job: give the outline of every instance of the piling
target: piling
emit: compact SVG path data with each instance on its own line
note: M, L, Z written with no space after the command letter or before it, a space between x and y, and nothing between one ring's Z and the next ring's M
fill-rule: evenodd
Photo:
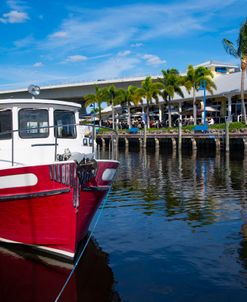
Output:
M195 138L191 138L192 148L192 150L197 150L197 143Z
M171 139L172 145L173 150L176 150L176 139L172 137Z
M178 150L181 151L182 145L182 110L181 103L179 103L179 122L178 127L179 125L178 130Z
M247 151L247 139L245 138L243 138L244 150Z
M220 152L221 144L221 143L219 138L215 138L215 140L216 152Z
M141 138L139 138L139 144L140 150L143 146L143 139Z
M147 146L147 135L146 137L147 128L146 130L147 126L145 124L144 126L144 132L143 143L143 147L146 148Z
M105 139L103 138L101 138L102 145L102 149L105 150L106 142L105 144Z
M230 146L229 148L230 143L229 136L229 122L230 121L226 120L225 127L225 151L228 152L230 151Z
M155 142L155 150L159 150L160 144L159 143L159 139L158 138L154 138Z
M124 140L125 144L125 148L128 149L129 147L129 142L128 138L125 137Z

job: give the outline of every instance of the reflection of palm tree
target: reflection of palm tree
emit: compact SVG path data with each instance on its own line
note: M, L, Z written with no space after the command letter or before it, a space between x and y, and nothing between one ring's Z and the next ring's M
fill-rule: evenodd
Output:
M194 169L195 162L186 160L181 162L180 168L177 164L177 158L173 158L169 165L167 168L167 172L165 176L166 188L165 192L166 208L167 216L177 216L181 214L183 215L180 219L187 221L193 228L203 225L211 224L215 222L215 201L212 196L201 195L201 187L198 187L199 177L201 177L204 183L210 181L204 178L209 174L202 173L201 167L199 165L197 182L191 185L190 177L196 173ZM177 170L176 175L180 176L174 180L174 168ZM182 188L184 187L187 188L186 193ZM182 173L178 170L182 168ZM203 167L207 169L207 165ZM188 183L185 182L189 179ZM190 187L190 190L187 189Z
M247 68L247 18L246 20L243 24L240 29L239 36L237 42L236 47L234 47L234 44L230 41L226 39L223 39L223 44L226 51L231 55L232 55L237 58L240 58L241 62L241 95L242 113L243 119L245 124L247 124L246 110L245 106L244 93L244 84L245 76Z
M197 110L196 109L196 92L199 88L202 81L206 81L206 90L210 92L211 94L213 93L213 89L216 89L216 86L212 79L213 75L211 71L205 67L204 66L200 66L196 68L195 68L191 65L189 65L187 70L187 74L184 78L184 85L189 93L192 89L193 97L193 112L194 124L196 125Z
M179 72L175 69L171 68L173 69L163 70L162 69L163 78L158 79L163 85L164 86L160 93L160 94L164 100L168 105L168 117L169 127L172 127L171 120L171 101L173 98L175 93L176 93L183 98L185 96L184 95L181 88L182 83L182 79L179 75Z

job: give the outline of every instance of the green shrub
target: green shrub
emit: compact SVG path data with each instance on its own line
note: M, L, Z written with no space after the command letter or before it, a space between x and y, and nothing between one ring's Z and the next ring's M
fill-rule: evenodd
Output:
M148 132L150 133L155 132L165 133L178 132L178 127L173 127L169 128L167 127L165 128L148 128L147 131ZM247 127L244 123L240 122L231 122L229 125L229 130L230 132L239 131L240 129L247 128ZM225 123L220 123L222 124L218 124L210 125L208 129L223 130L225 129ZM194 125L186 125L188 126L183 126L182 129L183 132L189 132L189 131L193 132ZM109 129L106 129L100 128L98 133L100 134L113 132ZM118 132L121 133L128 131L127 129L119 129ZM145 129L141 129L142 131Z
M231 122L229 125L229 131L231 132L233 131L242 129L247 127L244 123L240 122ZM212 125L209 127L210 129L223 130L225 129L225 123L220 123L222 124L216 124Z

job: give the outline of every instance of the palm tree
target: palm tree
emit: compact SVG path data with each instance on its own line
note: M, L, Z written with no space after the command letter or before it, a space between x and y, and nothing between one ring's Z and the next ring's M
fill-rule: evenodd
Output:
M193 111L194 125L196 125L196 118L197 114L196 105L196 91L198 91L201 83L202 81L206 81L206 90L212 94L213 94L213 89L217 89L215 84L213 80L211 79L214 77L212 72L210 70L203 66L198 66L200 67L195 68L191 65L189 65L187 71L187 75L183 78L184 83L183 83L189 94L192 88L193 96Z
M114 106L115 106L120 103L119 95L119 91L117 89L114 85L110 85L112 86L107 87L105 91L106 91L106 99L107 103L111 105L112 109L112 126L114 130L115 128L115 110Z
M131 104L132 104L137 107L141 99L141 97L138 97L136 94L137 87L135 86L130 85L127 90L121 88L118 92L119 92L119 96L117 97L120 103L123 104L127 105L128 111L128 123L130 129L131 127L131 117L130 112Z
M95 89L95 94L89 94L83 97L84 98L86 102L85 103L85 107L87 107L93 104L97 105L98 109L99 117L99 124L101 127L101 122L102 118L101 114L102 110L102 104L105 100L106 96L106 92L105 89L100 88L96 86Z
M158 81L162 83L164 87L163 90L161 90L160 94L164 100L168 105L168 117L169 127L171 127L171 101L173 98L175 93L176 93L183 98L185 96L184 95L181 88L182 84L182 78L179 74L179 73L176 69L172 68L173 69L163 70L162 71L163 78L158 78Z
M226 51L228 53L233 56L237 58L240 58L241 64L241 95L242 113L243 119L245 124L247 124L246 111L244 97L244 86L245 76L247 68L247 18L241 26L238 39L236 43L236 47L234 47L234 44L230 41L226 39L223 39L223 44Z
M153 82L151 77L149 75L141 84L141 88L137 88L135 92L136 97L142 99L140 98L145 98L147 103L146 105L147 123L147 127L150 128L150 124L149 109L150 104L153 98L154 99L157 101L158 101L158 96L160 92L160 90L164 87L162 83L158 82Z

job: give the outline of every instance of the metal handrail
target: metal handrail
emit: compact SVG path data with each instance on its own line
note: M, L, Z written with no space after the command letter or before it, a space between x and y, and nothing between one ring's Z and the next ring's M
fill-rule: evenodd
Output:
M0 133L0 139L1 141L1 136L3 136L7 134L11 134L11 163L13 167L14 165L14 149L15 141L14 136L13 134L17 132L22 133L26 133L24 132L32 130L49 129L57 129L62 126L63 127L69 126L69 127L73 126L74 127L83 126L92 127L92 141L93 139L92 147L92 151L93 155L95 151L94 148L94 143L96 138L95 136L95 132L96 128L99 129L106 129L110 130L115 133L116 137L118 135L117 131L111 128L103 126L101 126L93 124L74 123L72 124L64 124L60 125L46 126L30 128L9 130ZM57 141L60 137L57 136L59 135L54 135L55 139L55 145L54 143L55 151L55 162L57 158ZM114 156L114 152L112 152L112 157ZM4 140L8 140L10 138L8 138Z

